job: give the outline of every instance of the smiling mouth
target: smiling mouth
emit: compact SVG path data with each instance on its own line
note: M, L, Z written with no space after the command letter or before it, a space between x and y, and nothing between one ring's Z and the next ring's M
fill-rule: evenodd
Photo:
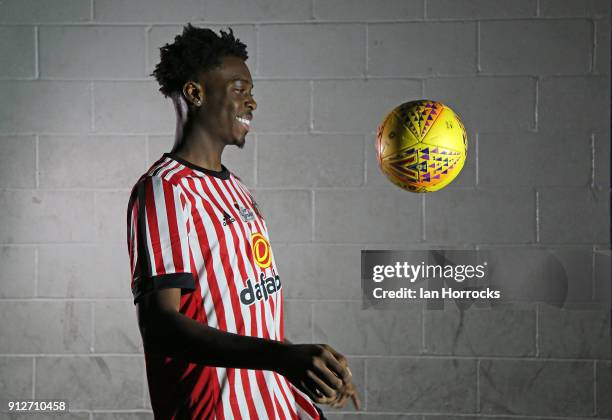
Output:
M251 120L243 117L238 117L237 115L236 119L247 129L247 132L250 128Z

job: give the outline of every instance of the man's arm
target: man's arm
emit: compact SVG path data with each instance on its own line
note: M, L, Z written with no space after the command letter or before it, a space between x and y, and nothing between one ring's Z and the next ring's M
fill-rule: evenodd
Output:
M180 288L169 288L151 292L143 296L137 304L138 321L145 350L149 352L162 354L203 365L276 371L284 376L318 403L326 403L334 401L338 391L346 384L352 382L349 370L341 364L327 346L306 344L296 345L226 332L204 325L186 316L179 312Z

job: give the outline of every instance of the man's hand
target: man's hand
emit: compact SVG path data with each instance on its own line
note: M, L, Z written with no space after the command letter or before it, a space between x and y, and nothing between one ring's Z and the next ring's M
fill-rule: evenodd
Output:
M331 352L334 356L348 371L351 375L351 381L343 385L341 389L337 392L337 396L335 400L332 401L328 404L333 408L342 408L346 403L349 397L350 397L353 402L353 404L357 410L361 410L361 401L356 389L352 381L352 374L348 366L348 363L345 357L339 353L337 353L334 349L327 345L323 345L327 350Z
M350 397L353 402L353 404L357 410L361 410L361 401L356 389L352 382L343 387L337 394L337 398L333 401L328 404L333 408L342 408L346 403L349 397Z
M327 345L320 345L302 344L300 345L287 345L285 353L281 360L278 372L284 376L294 385L309 396L315 403L326 404L336 401L341 391L352 379L350 371L343 356ZM337 358L344 359L344 366Z

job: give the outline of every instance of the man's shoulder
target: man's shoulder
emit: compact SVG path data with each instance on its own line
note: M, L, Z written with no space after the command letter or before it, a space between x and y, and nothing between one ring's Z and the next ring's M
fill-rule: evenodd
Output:
M184 178L189 177L192 171L180 163L163 156L151 166L150 166L148 170L141 175L136 184L137 185L148 180L151 180L174 186L180 186L181 182Z
M150 167L143 173L139 177L132 187L132 196L136 195L140 189L147 190L142 186L149 185L169 185L175 188L181 187L181 180L189 174L182 165L177 165L163 158L161 158Z
M230 178L238 185L245 190L248 190L249 189L246 184L242 179L241 177L240 177L234 172L230 170Z

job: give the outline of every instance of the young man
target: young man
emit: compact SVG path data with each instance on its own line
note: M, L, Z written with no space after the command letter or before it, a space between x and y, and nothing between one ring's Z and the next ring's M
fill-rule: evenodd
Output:
M350 397L359 405L345 357L326 345L294 345L284 339L282 284L270 246L265 220L248 190L220 161L226 145L243 146L257 105L252 95L253 82L246 61L246 47L230 31L219 36L210 30L192 27L189 23L173 43L161 47L161 60L153 72L164 95L172 98L177 112L177 126L175 144L171 153L165 153L135 184L128 205L128 245L132 274L132 290L143 342L151 403L156 419L264 419L323 418L313 402L341 406Z

